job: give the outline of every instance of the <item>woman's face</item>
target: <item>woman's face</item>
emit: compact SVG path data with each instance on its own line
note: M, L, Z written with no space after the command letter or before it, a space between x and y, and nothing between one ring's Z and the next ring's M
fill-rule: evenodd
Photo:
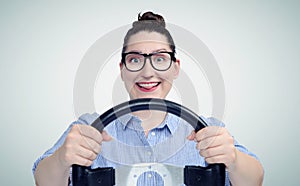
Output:
M150 63L150 59L147 59L144 67L140 71L134 72L128 71L124 65L125 64L120 63L121 75L122 79L129 94L131 99L144 98L159 98L164 99L169 92L172 86L173 81L178 75L180 66L179 65L179 60L172 62L171 66L168 70L164 71L158 71L153 68ZM127 48L125 52L137 52L146 54L165 51L172 52L165 36L159 33L155 32L151 32L141 31L131 36L128 42Z

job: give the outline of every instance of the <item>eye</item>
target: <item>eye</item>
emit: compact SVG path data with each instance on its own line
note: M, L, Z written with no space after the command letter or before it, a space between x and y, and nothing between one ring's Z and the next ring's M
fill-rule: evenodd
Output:
M155 61L158 62L164 62L166 59L163 57L158 57L158 59L157 57Z
M126 63L133 64L141 63L142 60L142 56L134 54L131 54L127 56L126 59Z
M140 61L140 59L138 58L131 58L130 60L129 58L129 63L139 63Z
M158 63L163 63L169 61L169 57L165 55L159 54L161 55L158 55L154 56L154 61Z

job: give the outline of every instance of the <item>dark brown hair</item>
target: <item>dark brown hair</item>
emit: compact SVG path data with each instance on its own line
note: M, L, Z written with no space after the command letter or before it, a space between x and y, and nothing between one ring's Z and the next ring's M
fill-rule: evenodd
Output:
M138 14L138 21L133 22L132 27L133 28L129 29L124 39L123 47L122 52L123 54L126 50L127 46L129 40L131 36L141 31L156 32L166 36L167 40L172 51L173 52L175 53L175 44L172 37L167 29L165 28L166 26L164 19L161 15L157 14L154 13L149 11L150 12L146 12L141 15L141 13Z

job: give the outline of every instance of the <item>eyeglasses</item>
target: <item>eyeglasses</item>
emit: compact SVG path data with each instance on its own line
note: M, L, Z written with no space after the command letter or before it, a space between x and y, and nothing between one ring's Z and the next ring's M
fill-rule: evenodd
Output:
M176 60L174 53L175 52L168 52L162 51L164 52L158 52L147 54L143 54L138 52L134 52L122 53L122 62L129 71L134 72L140 71L145 65L147 57L148 58L149 58L151 66L156 70L159 71L165 71L169 69L171 67L172 61L175 62Z

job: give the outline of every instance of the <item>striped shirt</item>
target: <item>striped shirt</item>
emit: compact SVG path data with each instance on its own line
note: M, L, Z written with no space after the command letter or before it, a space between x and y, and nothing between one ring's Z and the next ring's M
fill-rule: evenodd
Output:
M200 156L199 152L196 148L196 142L187 140L187 137L193 129L187 122L176 116L168 113L164 121L155 128L150 130L147 137L141 125L141 120L136 116L129 114L123 116L110 123L104 130L114 139L110 141L102 143L102 150L101 152L94 161L91 167L93 168L102 167L117 167L121 165L125 165L141 163L160 163L173 165L181 167L188 165L193 165L208 166L204 159L204 158ZM95 113L93 114L84 114L76 121L71 124L54 146L47 151L40 157L36 161L33 166L33 173L34 173L39 162L43 159L51 155L63 144L66 137L71 128L75 124L83 124L90 125L99 115ZM137 177L137 185L142 186L146 185L153 186L159 186L164 185L163 177L154 171L149 171L142 174ZM218 126L223 127L226 125L214 118L208 118L200 117L210 126ZM239 150L256 158L257 159L256 155L248 151L245 147L241 145L235 140L235 147ZM227 171L225 185L230 185L230 182Z

